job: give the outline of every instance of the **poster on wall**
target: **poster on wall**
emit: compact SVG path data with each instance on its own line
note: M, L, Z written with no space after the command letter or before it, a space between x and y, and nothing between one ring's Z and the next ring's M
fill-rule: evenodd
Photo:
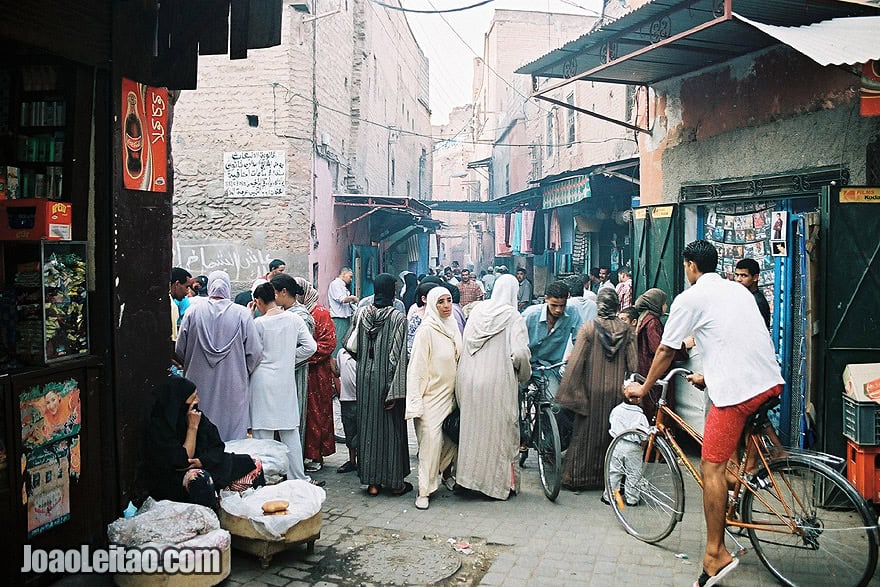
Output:
M35 449L28 454L24 474L25 493L27 506L28 539L70 519L70 476L69 471L70 451L68 441L63 440L54 444Z
M225 195L229 197L247 198L282 197L286 194L286 153L282 150L270 151L247 151L225 152L223 163Z
M122 77L121 119L122 123L122 164L124 188L131 190L162 192L167 192L167 139L168 117L168 91L164 88L154 88Z
M32 387L18 397L21 416L21 437L24 450L35 449L52 443L58 440L78 434L81 428L80 392L77 381L72 379L50 382Z

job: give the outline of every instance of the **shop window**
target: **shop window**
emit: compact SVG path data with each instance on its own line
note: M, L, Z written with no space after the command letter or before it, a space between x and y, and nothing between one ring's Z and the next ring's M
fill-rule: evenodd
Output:
M572 108L567 109L567 126L568 124L567 143L570 146L576 142L576 128L577 112ZM574 92L567 94L566 103L573 107L575 103Z
M547 113L546 122L546 155L548 159L552 158L554 156L555 138L555 121L554 112L552 111Z

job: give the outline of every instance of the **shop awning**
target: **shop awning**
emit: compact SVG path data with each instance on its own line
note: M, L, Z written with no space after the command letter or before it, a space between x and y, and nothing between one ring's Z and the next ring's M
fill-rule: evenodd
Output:
M536 78L555 78L563 81L540 88L534 95L538 98L573 81L587 81L647 85L695 71L783 42L800 51L813 44L812 51L830 63L846 63L863 62L880 51L880 32L875 18L853 18L880 16L880 7L856 2L812 0L725 0L654 0L613 21L604 25L518 69L516 73L529 74ZM834 23L816 28L810 26L824 21ZM833 48L827 44L832 38L835 42Z
M590 166L542 178L536 182L542 191L543 208L547 209L570 205L592 197L594 191L602 195L615 194L629 191L638 192L639 176L639 158L631 158L624 160Z
M394 224L398 224L402 221L432 229L438 226L440 222L430 219L431 209L418 200L403 196L348 194L334 194L334 205L339 206L344 206L364 209L363 213L339 226L338 229L343 229L361 220L377 213L382 213L386 220L394 219Z
M429 206L431 210L459 212L478 213L505 214L517 209L526 208L535 209L540 206L541 196L541 191L535 187L524 190L491 200L485 201L451 200L439 200L421 201L424 205Z

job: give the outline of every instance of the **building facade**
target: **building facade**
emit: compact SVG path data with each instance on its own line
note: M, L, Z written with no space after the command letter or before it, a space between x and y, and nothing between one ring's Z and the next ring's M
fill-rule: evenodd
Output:
M175 137L177 185L174 232L175 262L199 274L218 268L227 270L240 288L262 274L272 257L286 260L289 272L309 278L323 294L340 267L363 257L365 277L384 269L400 271L417 264L419 246L427 246L428 226L418 225L428 214L411 208L408 201L431 196L431 146L428 101L428 64L402 12L386 9L365 0L314 0L308 13L288 6L282 15L282 44L262 52L244 66L209 57L202 60L198 91L182 93L176 105ZM354 194L394 199L390 200L337 198ZM407 225L420 226L418 233L403 231Z

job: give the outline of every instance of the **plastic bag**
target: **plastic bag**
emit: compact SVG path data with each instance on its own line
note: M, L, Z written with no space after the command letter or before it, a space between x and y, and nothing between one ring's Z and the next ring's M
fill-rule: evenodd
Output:
M287 446L278 441L266 439L256 439L251 438L230 441L225 443L226 451L239 454L247 454L253 457L259 457L262 462L263 471L267 484L275 484L280 482L286 477L289 464Z
M321 511L322 505L327 495L323 489L303 480L291 480L274 485L261 487L254 491L241 494L234 492L221 492L221 508L228 514L249 519L257 533L270 540L278 541L283 539L288 530L301 521L311 517ZM262 510L262 506L265 502L280 499L289 501L288 515L265 515Z
M215 512L205 506L164 500L158 502L149 497L135 515L129 518L120 518L108 525L108 538L110 543L134 547L149 543L166 544L178 544L220 528L219 520Z

